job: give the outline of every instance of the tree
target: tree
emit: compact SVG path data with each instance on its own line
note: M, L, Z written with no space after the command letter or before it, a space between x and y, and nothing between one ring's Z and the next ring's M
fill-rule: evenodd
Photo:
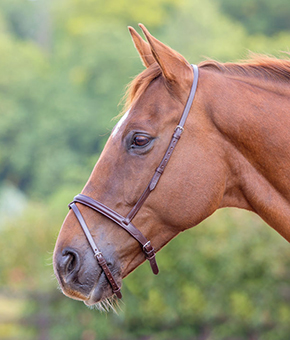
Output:
M219 0L222 10L233 19L240 21L250 34L256 34L273 35L283 31L290 31L290 23L289 19L290 13L290 3L286 0L279 0L275 1L267 0L247 0L241 1L223 0Z

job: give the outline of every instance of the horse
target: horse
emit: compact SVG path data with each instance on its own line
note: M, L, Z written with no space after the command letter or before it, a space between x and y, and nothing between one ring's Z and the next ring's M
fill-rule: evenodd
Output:
M210 60L203 61L197 66L193 66L180 54L155 38L141 23L146 41L130 26L129 31L145 68L132 82L128 90L124 114L114 128L81 194L76 196L64 221L56 243L53 258L54 271L63 293L69 297L83 301L88 305L103 306L121 298L120 287L123 279L148 258L154 274L158 273L155 253L181 232L197 225L220 208L235 207L248 210L257 214L288 241L290 241L290 61L255 54L248 60L238 63L221 63Z

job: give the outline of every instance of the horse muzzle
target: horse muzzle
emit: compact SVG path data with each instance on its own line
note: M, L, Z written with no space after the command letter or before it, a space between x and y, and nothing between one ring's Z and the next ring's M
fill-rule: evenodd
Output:
M66 247L62 250L57 247L54 253L54 270L61 289L64 294L71 298L84 301L88 305L93 305L114 295L110 284L103 270L90 251L80 251L70 247ZM122 279L120 267L115 260L111 256L106 254L104 260L110 271L114 277L120 288Z

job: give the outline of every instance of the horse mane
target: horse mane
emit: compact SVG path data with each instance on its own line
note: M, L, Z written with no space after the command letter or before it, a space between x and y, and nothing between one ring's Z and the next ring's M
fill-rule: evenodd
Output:
M151 65L139 74L128 84L126 92L123 99L125 103L123 113L127 111L132 104L132 102L137 100L144 92L146 89L151 83L153 81L161 76L162 72L157 62Z
M283 82L289 82L290 78L290 59L280 59L264 55L255 54L251 54L251 58L237 63L223 63L213 60L207 60L198 64L199 68L210 69L227 75L239 77L246 77L244 76L259 78L266 80L271 80ZM151 83L153 81L162 75L162 71L157 63L154 63L147 68L142 72L136 76L128 86L125 95L123 99L125 103L123 112L120 115L127 111L132 104L132 102L137 100Z
M260 78L264 80L271 80L281 82L289 82L290 78L290 59L280 59L264 55L256 54L251 54L250 59L237 63L222 63L212 60L208 60L200 63L199 66L201 68L209 68L216 71L226 74L226 75L244 77L246 76L251 77Z

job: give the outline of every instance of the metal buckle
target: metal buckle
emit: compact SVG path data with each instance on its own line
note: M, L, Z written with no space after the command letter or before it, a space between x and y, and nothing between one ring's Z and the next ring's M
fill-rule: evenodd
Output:
M95 258L100 258L98 257L103 256L102 252L98 251L99 252L95 252L94 255Z
M145 254L147 260L148 258L149 262L151 259L155 257L155 251L149 240L143 247L143 250ZM149 247L149 249L148 250L145 248Z
M176 131L178 128L181 129L182 133L184 130L184 128L182 126L178 125L177 125L174 131Z
M150 246L152 248L150 241L148 241L145 245L144 243L143 250L143 251L147 252L147 253L151 251L150 249L149 251L145 248L148 246Z

